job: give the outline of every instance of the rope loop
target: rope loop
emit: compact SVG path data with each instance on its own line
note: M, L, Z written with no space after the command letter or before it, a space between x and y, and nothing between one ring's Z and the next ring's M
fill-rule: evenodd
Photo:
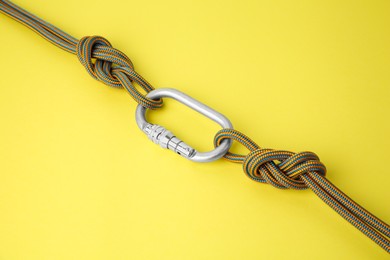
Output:
M155 100L148 98L139 91L133 84L134 81L147 93L155 89L148 82L134 70L133 62L122 52L112 47L111 42L100 36L86 36L79 40L76 47L76 54L79 60L93 78L104 83L109 86L120 88L124 87L134 99L137 102L143 106L150 109L154 109L162 107L162 99Z
M238 142L242 145L246 147L249 151L253 151L257 149L259 149L259 147L254 141L244 134L234 129L230 129L226 128L217 132L214 138L214 146L216 147L220 145L222 141L226 139L230 139ZM243 163L245 159L246 155L239 154L228 151L224 156L223 158L229 161L237 163Z

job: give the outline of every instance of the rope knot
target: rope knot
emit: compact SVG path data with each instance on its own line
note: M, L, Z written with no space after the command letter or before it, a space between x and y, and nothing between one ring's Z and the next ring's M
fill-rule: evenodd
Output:
M284 189L288 188L297 189L304 189L308 188L305 182L301 179L300 175L311 172L315 172L323 176L326 174L326 168L320 161L317 155L311 152L305 152L295 153L287 151L267 149L256 149L247 155L244 160L243 165L244 172L253 180L270 184L278 188Z
M112 47L109 41L100 36L85 36L77 43L76 54L79 60L93 78L110 86L119 88L124 87L139 104L151 109L155 109L162 106L162 99L155 100L149 99L135 88L132 83L134 82L138 84L142 89L148 93L154 89L150 83L149 83L136 72L130 59L122 52Z
M264 183L268 183L278 188L283 189L289 188L296 189L304 189L308 188L307 184L303 180L301 175L308 173L316 173L324 177L326 173L326 168L320 161L317 155L311 152L305 152L295 153L287 151L260 148L254 141L239 131L232 129L221 129L216 135L214 141L215 147L220 145L221 142L226 139L231 139L237 141L247 148L251 152L247 155L239 154L229 152L223 157L227 160L243 164L243 169L247 176L251 178L252 180Z

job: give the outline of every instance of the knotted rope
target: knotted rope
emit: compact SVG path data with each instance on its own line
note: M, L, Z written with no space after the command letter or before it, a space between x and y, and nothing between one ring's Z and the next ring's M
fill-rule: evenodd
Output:
M125 88L136 102L147 108L154 109L162 107L162 99L154 100L148 98L137 89L132 83L135 82L147 93L155 88L133 69L134 67L130 59L122 52L112 47L109 41L99 36L88 36L78 40L70 35L57 28L7 0L0 0L0 11L25 25L36 32L44 38L55 45L73 54L76 54L82 64L93 78L106 84L113 87Z
M388 252L390 252L390 226L379 219L351 199L325 178L326 169L315 154L310 152L292 153L292 152L260 148L256 143L240 132L230 129L223 129L216 134L215 141L216 147L225 139L232 139L241 143L251 151L248 155L242 155L229 152L224 156L229 161L241 163L247 176L256 181L270 184L281 189L291 188L300 190L310 188L326 203L347 220ZM154 89L151 85L136 72L131 61L126 55L112 47L107 40L99 36L88 36L79 40L66 33L7 0L0 0L0 11L28 27L55 45L77 56L82 64L93 78L113 87L124 87L137 102L147 108L155 109L162 106L162 100L153 100L148 98L136 89L132 83L137 83L146 93Z
M367 236L388 252L390 252L390 226L366 210L341 191L333 184L325 178L326 172L326 168L320 161L317 155L311 152L305 152L295 153L287 151L260 148L256 143L244 134L234 129L222 129L216 135L214 141L214 147L219 146L222 141L226 139L230 139L238 142L245 146L251 152L247 155L243 155L229 152L223 157L229 161L243 164L243 169L247 176L253 180L258 182L270 184L277 188L284 189L288 188L301 190L309 188L327 204L348 221Z
M160 108L162 105L162 99L155 100L147 98L142 94L133 86L132 81L136 82L144 91L148 93L154 89L145 79L136 72L130 59L122 52L112 47L109 41L99 36L88 36L82 38L77 44L76 53L81 63L92 77L112 87L124 87L129 92L136 102L145 107L153 109ZM91 61L96 58L95 62Z
M320 162L318 157L314 153L308 152L302 152L297 154L287 151L278 151L270 149L256 149L247 155L243 163L244 172L253 180L270 184L277 188L284 189L288 188L295 189L306 189L308 188L304 181L301 180L299 176L307 172L316 172L325 177L326 170L325 166ZM275 161L279 161L280 163L276 165Z

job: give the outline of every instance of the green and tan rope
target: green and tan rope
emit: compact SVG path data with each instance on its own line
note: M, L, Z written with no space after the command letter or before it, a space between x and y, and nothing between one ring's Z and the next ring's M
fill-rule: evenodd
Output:
M135 71L131 60L122 52L112 47L109 41L99 36L86 36L79 40L66 33L9 1L0 0L0 11L31 29L50 42L64 50L73 54L76 54L82 64L93 78L106 84L113 87L122 87L126 89L136 102L148 108L153 109L162 107L162 100L153 100L148 98L139 91L133 84L135 81L145 92L149 92L154 89L151 84ZM91 61L96 58L95 62Z
M326 173L326 168L320 161L317 155L311 152L305 152L295 153L287 151L261 148L251 139L239 131L232 129L222 129L215 135L214 145L217 146L224 140L229 139L236 141L245 146L251 152L247 155L242 155L229 152L223 157L229 161L242 164L245 174L254 181L270 184L277 188L284 189L295 189L300 190L309 188L327 204L350 223L388 252L390 252L390 226L366 210L341 191L325 177Z

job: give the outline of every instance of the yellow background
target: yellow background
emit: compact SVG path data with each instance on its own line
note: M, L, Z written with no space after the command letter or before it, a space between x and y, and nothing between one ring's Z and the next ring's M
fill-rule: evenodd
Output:
M135 103L125 91L111 88L90 78L75 56L58 49L15 21L0 14L0 119L0 259L319 259L386 259L389 255L334 212L310 191L281 190L251 181L242 171L241 166L221 160L215 163L197 164L186 160L153 144L136 126L134 118ZM87 35L102 35L131 58L138 72L156 87L174 87L213 107L230 118L236 128L243 131L264 147L300 151L307 150L316 152L327 166L329 179L358 202L384 220L390 222L389 198L390 66L390 1L189 1L169 0L165 1L73 0L64 1L18 0L18 4L78 38ZM211 149L213 136L220 127L170 99L163 110L150 113L151 121L165 126L199 150Z

